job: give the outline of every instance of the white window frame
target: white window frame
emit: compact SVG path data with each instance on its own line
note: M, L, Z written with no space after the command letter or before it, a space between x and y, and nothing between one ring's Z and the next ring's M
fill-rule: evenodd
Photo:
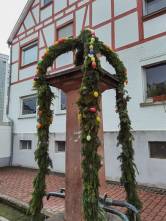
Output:
M26 150L31 151L32 149L32 140L25 140L21 139L23 140L19 140L19 146L21 151L28 151ZM22 148L22 142L27 142L27 146L26 144L27 148L26 149ZM30 142L30 147L29 149L28 142Z
M143 69L144 73L144 77L145 87L144 85L145 91L145 96L144 94L145 98L146 103L147 102L151 102L154 100L150 97L147 97L147 83L146 68L148 68L152 67L165 63L166 65L166 61L160 61L162 62L153 63L149 65L143 67L144 71Z
M38 56L38 41L36 40L27 45L21 47L21 67L22 67L33 64L33 63L37 62ZM24 56L25 50L26 52L29 48L30 49L34 47L37 47L36 54L36 59L35 60L28 63L25 63L24 60Z
M55 140L55 144L54 142L55 146L55 147L54 150L55 148L55 153L65 153L66 151L66 141L62 140ZM58 151L58 142L64 142L65 144L65 151Z
M37 114L37 98L36 94L32 94L34 95L29 95L21 97L20 98L20 111L19 118L35 118ZM23 100L29 98L34 98L32 97L36 98L36 113L32 114L23 114Z
M143 87L142 96L142 102L140 104L141 106L147 103L152 103L150 104L154 105L153 100L151 98L147 98L147 86L146 75L145 68L148 67L152 66L157 64L166 62L166 54L161 53L161 54L156 55L154 56L142 58L140 61L140 65L142 72L142 89Z
M73 37L74 33L74 23L75 22L71 21L70 22L64 25L62 24L61 26L57 28L57 40L64 37ZM72 35L68 36L60 36L59 38L59 34L60 30L61 30L67 27L67 26L71 26L72 28Z

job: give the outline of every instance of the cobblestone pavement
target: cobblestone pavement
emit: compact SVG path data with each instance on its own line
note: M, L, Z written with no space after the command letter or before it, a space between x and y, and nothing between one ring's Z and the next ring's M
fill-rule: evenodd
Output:
M14 198L24 203L28 203L31 199L32 187L33 180L35 175L36 175L36 171L22 168L0 168L0 194L6 195L6 196ZM143 207L141 215L143 221L166 221L166 193L161 191L158 192L140 189L139 191L139 195L143 203ZM125 195L124 190L121 186L113 184L108 184L104 187L101 187L100 193L104 193L107 192L109 196L110 196L114 199L118 199L122 200L125 199ZM58 190L63 187L65 187L65 181L64 177L59 175L52 174L47 177L47 185L48 191L54 191ZM52 212L62 212L64 209L64 200L57 198L50 198L49 202L44 198L44 207L47 211Z

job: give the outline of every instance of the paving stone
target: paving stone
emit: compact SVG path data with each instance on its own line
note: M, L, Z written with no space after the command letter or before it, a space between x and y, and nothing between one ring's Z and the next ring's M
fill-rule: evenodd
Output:
M32 170L21 168L0 168L0 196L4 196L10 200L13 199L17 202L24 204L22 205L27 205L31 198L31 194L33 189L33 180L36 174L36 170ZM139 190L139 194L141 199L143 203L143 207L141 217L142 215L142 221L166 221L166 195L164 191L158 191L156 192L152 190L148 191L147 187L147 189ZM64 199L52 198L48 201L44 197L44 209L47 213L52 215L64 211ZM108 184L103 187L103 185L100 189L100 193L103 194L106 192L114 199L121 200L125 199L125 194L124 190L120 185L112 184ZM56 174L52 174L47 177L47 191L56 191L65 186L65 178L62 176Z

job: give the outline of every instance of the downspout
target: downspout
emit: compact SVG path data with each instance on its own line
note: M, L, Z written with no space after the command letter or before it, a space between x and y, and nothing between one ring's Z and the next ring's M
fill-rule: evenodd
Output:
M12 50L11 43L8 42L8 44L10 48L10 57L9 72L9 83L8 87L7 96L8 98L6 111L7 117L10 123L11 129L11 140L10 155L9 166L12 166L13 160L13 153L14 143L13 145L14 139L14 122L9 116L9 109L10 95L11 81L12 67L11 69L12 59Z

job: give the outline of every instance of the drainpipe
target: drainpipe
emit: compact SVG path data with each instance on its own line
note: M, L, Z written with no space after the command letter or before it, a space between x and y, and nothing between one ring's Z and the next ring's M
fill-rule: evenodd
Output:
M13 146L14 138L14 122L9 116L9 108L10 96L11 80L12 68L11 70L12 58L12 48L10 43L8 43L8 45L10 48L10 57L9 72L9 82L7 94L8 99L7 101L6 114L8 119L10 123L11 129L11 140L10 155L9 166L12 166L13 160L13 152L14 144Z

